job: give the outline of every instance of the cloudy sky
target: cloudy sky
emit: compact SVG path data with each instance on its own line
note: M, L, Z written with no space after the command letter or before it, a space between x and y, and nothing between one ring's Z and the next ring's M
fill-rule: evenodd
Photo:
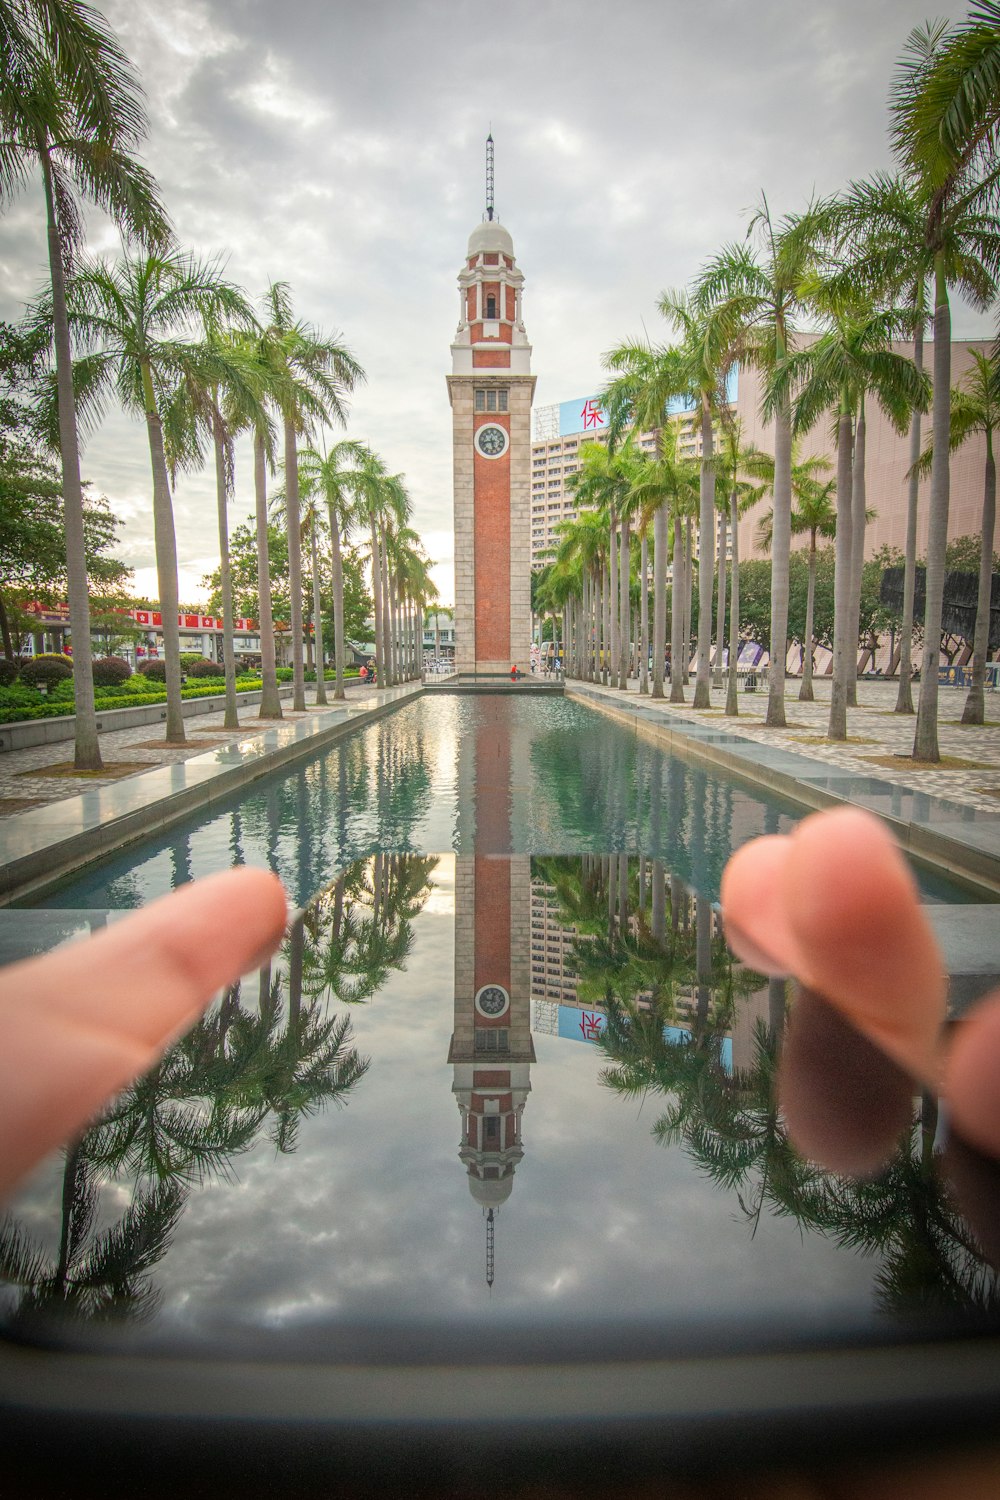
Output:
M792 0L619 1L511 0L498 10L445 0L282 0L96 0L143 73L151 116L148 155L184 247L226 259L229 275L257 298L271 279L290 282L299 316L342 335L368 374L351 403L349 433L371 444L407 482L443 601L453 598L450 421L445 381L457 316L456 279L469 233L483 215L484 139L491 126L496 143L496 203L526 277L525 313L541 405L591 393L601 381L601 353L624 336L658 331L655 303L662 288L682 285L722 243L743 233L745 213L763 190L779 215L888 163L885 99L893 66L909 30L929 13L907 0L834 0L823 6ZM85 451L84 470L125 521L123 552L135 570L137 592L155 592L148 455L143 429L111 413ZM25 195L0 223L0 317L15 318L45 271L41 192ZM209 473L181 480L175 502L183 600L203 597L200 577L218 563L213 482ZM243 461L230 523L236 525L252 513L252 473ZM971 312L956 310L955 336L976 336L983 326ZM95 222L92 248L114 251L114 234ZM958 19L968 7L938 0L933 12Z

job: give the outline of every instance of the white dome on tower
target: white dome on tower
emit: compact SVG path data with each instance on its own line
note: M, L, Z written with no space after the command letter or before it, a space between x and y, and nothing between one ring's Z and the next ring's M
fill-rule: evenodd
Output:
M512 237L509 232L497 219L485 220L476 226L469 238L467 256L472 257L484 252L502 252L513 258L514 253Z

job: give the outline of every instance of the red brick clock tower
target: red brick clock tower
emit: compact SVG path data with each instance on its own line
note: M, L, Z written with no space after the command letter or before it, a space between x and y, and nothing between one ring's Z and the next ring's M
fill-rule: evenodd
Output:
M487 206L483 222L472 231L459 281L460 319L452 350L452 372L447 381L453 416L456 670L463 676L507 676L513 664L527 672L530 658L530 412L535 384L522 313L523 276L516 264L511 235L496 217L493 202L493 140L487 141Z

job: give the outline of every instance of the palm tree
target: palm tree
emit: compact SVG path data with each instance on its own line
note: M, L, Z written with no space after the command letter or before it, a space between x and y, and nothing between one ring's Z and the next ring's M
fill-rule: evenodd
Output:
M835 481L831 480L823 484L811 480L808 488L797 494L798 504L791 517L792 535L809 533L807 598L803 653L802 681L799 694L799 701L814 701L813 678L814 635L813 630L816 568L817 536L832 537L836 534L836 510L832 499L836 489ZM758 543L765 552L770 549L771 515L762 516L758 529Z
M673 561L671 619L671 702L683 702L682 669L682 624L683 620L681 544L683 518L690 515L697 500L700 484L699 466L696 460L679 456L679 433L676 424L669 423L660 430L658 456L637 467L633 483L635 500L639 510L641 524L646 524L651 514L654 526L654 593L653 658L653 697L663 697L663 679L666 650L666 573L668 550L672 539Z
M580 467L566 482L566 488L574 495L576 504L582 508L597 511L604 519L609 533L610 597L609 602L610 632L609 651L612 684L625 690L625 633L622 628L623 614L627 617L628 567L627 517L635 456L629 440L619 449L613 435L608 443L592 442L584 444L580 451ZM621 600L625 598L624 612Z
M1000 7L995 0L983 0L967 21L946 33L932 27L914 30L908 40L890 93L894 149L905 173L913 180L924 208L924 241L932 253L935 296L932 429L933 456L930 487L924 639L920 692L913 755L916 760L940 761L937 730L938 671L950 489L949 469L951 324L949 286L962 278L961 262L976 263L985 274L974 287L963 283L963 294L983 309L993 301L1000 276L1000 239L994 216L1000 197L1000 172L995 155L1000 116L1000 91L996 87L1000 42Z
M344 593L342 545L347 543L357 518L358 466L363 462L366 451L361 443L348 439L341 439L321 454L314 448L304 448L299 455L299 475L326 504L332 551L332 575L334 608L335 700L345 698L344 679L346 652L344 634Z
M802 307L801 287L812 260L816 226L809 213L775 222L764 197L751 219L745 243L728 245L703 269L696 282L696 299L703 311L717 310L727 330L733 357L760 369L766 376L762 416L774 418L775 462L769 684L766 724L771 727L786 727L784 703L790 548L792 411L788 364L793 345L795 317ZM758 239L759 252L749 242Z
M298 483L297 440L318 422L346 422L344 396L366 377L359 363L337 336L324 335L310 325L294 319L289 286L284 281L270 284L264 300L267 325L264 344L269 363L286 378L283 386L274 393L284 431L284 460L288 525L291 632L293 660L293 712L305 710L303 644L301 553Z
M84 263L66 287L70 328L85 353L75 369L81 401L99 411L113 389L124 410L144 416L152 468L155 547L166 663L166 741L184 743L179 654L177 556L172 500L164 443L163 415L178 379L196 363L195 344L184 340L183 333L205 320L245 322L249 309L242 292L222 277L217 264L175 253L137 258L127 254L114 264L98 259Z
M722 424L719 447L715 460L717 485L729 502L729 528L731 540L730 635L725 716L738 718L738 664L740 645L739 519L761 500L768 485L773 482L773 457L758 450L744 447L741 442L741 423L728 418ZM747 474L764 479L765 483L753 484L740 474ZM795 482L795 467L793 454L793 491ZM724 590L720 580L720 602ZM721 658L721 632L719 650Z
M829 226L834 253L844 258L842 266L832 279L841 280L846 291L862 289L877 303L893 305L904 299L913 323L913 362L918 371L923 372L927 282L933 268L933 257L924 240L924 210L913 183L904 177L878 174L869 181L853 183L845 196L829 205ZM914 585L916 562L919 480L916 466L921 450L921 409L913 409L910 422L910 463L905 550L903 615L900 630L899 684L895 712L912 714L912 649Z
M985 721L984 684L989 645L993 566L993 543L996 515L996 468L992 437L1000 426L1000 353L998 349L991 360L978 351L973 351L973 363L958 386L952 390L950 412L950 450L955 451L974 433L984 433L986 447L979 580L974 642L972 683L962 716L962 723L982 725ZM933 463L933 445L929 445L921 457L918 467L923 471L931 470Z
M795 403L795 428L806 433L829 408L837 411L837 476L834 670L828 735L831 739L846 740L850 680L849 653L857 654L857 616L854 605L854 574L860 599L864 520L863 441L860 429L856 441L853 430L856 416L861 430L865 396L871 394L899 433L907 430L914 408L927 406L926 379L909 358L893 353L889 344L901 321L896 310L874 311L857 298L832 295L815 279L808 283L806 293L828 316L831 326L809 347L794 354L786 365L791 379L801 386ZM854 488L859 489L860 512L854 502ZM855 465L855 440L860 451Z
M6 204L25 186L34 167L40 168L44 188L51 295L49 314L54 350L66 544L69 615L75 654L75 768L98 771L102 764L97 732L90 645L90 623L77 420L73 384L71 343L66 303L66 279L83 238L78 200L87 198L109 214L127 236L149 247L160 247L170 239L169 225L152 176L131 155L147 131L140 86L132 68L103 17L89 6L68 0L32 4L8 0L0 9L0 49L5 63L0 96L0 205Z
M267 425L267 417L263 401L265 390L252 345L244 332L221 329L212 317L205 321L203 342L178 355L184 373L164 415L165 443L173 483L177 467L202 464L202 436L208 437L214 451L224 639L225 693L225 729L239 728L236 688L233 600L229 552L228 503L233 492L235 438L242 431ZM243 327L252 327L255 320L249 304L245 302L239 318Z
M665 292L658 303L661 312L681 335L683 394L694 402L699 414L702 445L700 472L698 649L693 707L710 708L710 675L715 539L715 467L713 461L716 423L727 406L726 381L734 357L729 324L719 308L699 305L685 293ZM716 643L721 656L722 639Z

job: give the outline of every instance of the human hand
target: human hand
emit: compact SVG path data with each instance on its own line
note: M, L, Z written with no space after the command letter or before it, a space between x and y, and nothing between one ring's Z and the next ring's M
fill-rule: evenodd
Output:
M239 868L187 885L96 935L2 970L0 989L0 1196L45 1155L83 1128L108 1099L153 1065L159 1055L198 1018L217 990L264 963L281 941L287 918L286 894L276 877L260 869Z
M987 998L948 1035L945 1030L946 973L931 927L921 906L914 879L891 835L878 819L856 808L808 816L787 836L767 836L747 844L732 857L723 877L722 904L727 938L736 955L763 973L795 976L803 989L793 1011L779 1085L790 1136L803 1152L833 1170L864 1172L876 1166L898 1137L902 1109L908 1109L917 1082L943 1095L953 1126L965 1141L991 1158L1000 1157L1000 993Z

